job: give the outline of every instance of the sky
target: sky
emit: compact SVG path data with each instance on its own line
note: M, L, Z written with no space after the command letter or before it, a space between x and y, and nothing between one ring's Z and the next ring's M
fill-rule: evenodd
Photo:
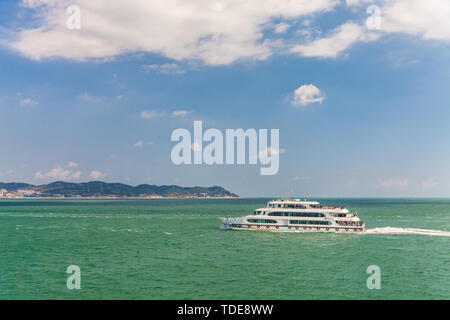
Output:
M98 180L136 185L144 183L161 185L202 186L220 185L242 196L286 196L291 188L297 197L449 197L450 190L450 2L446 0L315 0L180 1L108 0L28 0L20 1L2 0L0 7L0 181L39 184L60 180L78 182ZM260 165L174 165L169 157L175 144L169 139L176 128L192 130L194 120L202 120L204 129L272 128L280 131L279 170L276 175L260 176Z

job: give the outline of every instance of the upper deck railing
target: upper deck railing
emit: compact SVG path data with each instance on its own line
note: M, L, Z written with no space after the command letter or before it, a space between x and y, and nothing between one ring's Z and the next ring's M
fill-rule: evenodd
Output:
M329 205L311 204L291 203L287 203L269 202L267 206L269 208L280 208L301 209L305 209L309 208L316 209L339 209L343 210L347 208L344 206L333 206Z

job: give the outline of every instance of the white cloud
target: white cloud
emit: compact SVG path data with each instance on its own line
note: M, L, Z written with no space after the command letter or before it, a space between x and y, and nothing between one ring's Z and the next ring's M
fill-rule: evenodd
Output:
M162 117L166 114L163 112L161 112L153 110L145 110L141 112L140 116L144 119L151 119L157 117Z
M298 88L294 91L294 94L292 102L294 105L303 106L307 106L308 104L315 103L321 103L325 98L324 94L321 92L319 88L312 84L307 84L309 85L303 85Z
M349 6L355 6L365 3L370 3L374 1L372 0L346 0L346 5Z
M385 180L381 179L378 181L378 185L381 187L386 188L404 188L408 187L408 180L404 179L389 179Z
M176 60L197 59L209 65L219 65L228 64L240 59L266 59L273 51L270 40L264 37L263 29L273 18L285 20L308 16L333 9L339 2L338 0L245 0L232 0L225 2L194 0L174 1L116 0L112 2L108 0L77 0L76 4L81 8L81 30L67 30L66 23L68 16L65 9L72 4L73 0L22 0L22 6L31 8L39 19L34 21L37 27L17 30L14 39L9 46L24 55L36 60L52 57L60 57L76 60L98 59L102 60L109 59L122 54L137 52L157 53Z
M160 0L116 0L112 3L108 0L77 0L76 4L81 8L81 30L70 30L66 27L67 15L66 10L73 0L22 0L20 6L31 9L33 16L32 27L7 30L10 36L6 44L23 55L35 60L56 57L82 61L91 60L108 61L122 54L141 53L159 54L175 61L198 60L208 65L226 65L242 59L263 60L277 52L284 52L292 39L271 40L264 31L270 26L281 35L291 28L290 23L301 20L304 25L318 15L331 10L343 2L338 0L245 0L229 0L225 2L197 0L164 1ZM376 2L381 7L381 31L387 33L403 33L419 36L423 39L450 40L450 0L378 0L344 0L350 11ZM375 41L381 34L351 22L346 22L325 37L294 45L291 50L303 56L312 57L334 58L357 42ZM180 74L186 72L176 63L147 65L143 67L162 73ZM362 12L361 20L367 18L366 12ZM20 21L16 21L15 25L20 25Z
M295 33L301 36L301 38L306 40L309 41L315 37L319 36L323 33L322 32L319 28L315 27L306 27L308 28L301 29L296 31Z
M285 33L290 27L289 23L281 22L279 23L275 25L274 24L274 29L276 33Z
M157 65L159 64L143 65L142 67L147 70L153 70L157 71L162 74L184 74L185 70L181 68L178 64L172 63L165 63L167 64Z
M432 178L428 178L428 179L422 182L422 187L425 188L434 188L438 186L438 183Z
M100 179L106 177L106 174L96 170L95 170L91 172L89 176L93 179Z
M65 166L68 168L73 168L78 166L79 165L75 162L71 161Z
M381 30L387 32L398 32L420 36L426 40L432 39L439 40L450 40L450 1L446 0L429 0L425 1L421 0L384 0L385 5L381 7L381 13L382 19Z
M349 22L334 29L332 33L326 37L322 38L316 39L306 44L298 45L294 46L291 50L291 52L298 53L303 56L308 57L313 57L334 58L355 43L359 41L372 41L377 39L379 35L373 32L368 31L365 27Z
M103 99L96 97L92 96L87 93L86 93L79 95L77 98L82 101L90 103L94 103L99 102Z
M20 107L33 106L38 104L38 102L30 98L25 98L27 99L22 99L19 103Z
M172 112L172 116L179 117L184 117L190 113L189 111L185 110L180 110Z
M52 169L48 172L47 172L46 176L50 178L59 179L61 180L66 179L70 176L71 172L72 171L64 169L61 167L57 167Z
M79 179L81 175L80 171L73 172L60 166L54 168L47 172L47 173L43 174L39 171L35 173L35 178L41 179L46 178L60 180L70 180Z

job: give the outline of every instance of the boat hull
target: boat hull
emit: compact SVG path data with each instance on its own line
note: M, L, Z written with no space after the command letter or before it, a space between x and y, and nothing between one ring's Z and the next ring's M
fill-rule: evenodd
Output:
M329 226L325 227L299 226L287 226L267 225L249 224L244 222L244 219L222 218L222 223L219 228L223 230L233 230L256 231L283 232L304 233L320 232L327 233L360 233L365 230L365 226Z
M328 228L304 227L282 227L268 226L270 227L264 226L237 226L221 225L219 229L226 230L233 230L256 231L281 232L304 233L359 233L363 232L366 228L336 228L332 227Z

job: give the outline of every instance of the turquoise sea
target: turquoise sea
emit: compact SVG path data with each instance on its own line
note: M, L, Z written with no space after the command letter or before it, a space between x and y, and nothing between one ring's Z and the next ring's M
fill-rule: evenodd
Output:
M256 208L265 206L268 199L213 199L165 200L0 200L0 299L450 299L450 199L318 199L324 204L346 204L351 211L357 211L369 230L366 234L301 234L219 230L219 217L247 215ZM67 275L66 270L69 265L78 265L81 270L81 290L69 290L66 286ZM378 265L381 271L381 289L368 290L366 268L371 265Z

